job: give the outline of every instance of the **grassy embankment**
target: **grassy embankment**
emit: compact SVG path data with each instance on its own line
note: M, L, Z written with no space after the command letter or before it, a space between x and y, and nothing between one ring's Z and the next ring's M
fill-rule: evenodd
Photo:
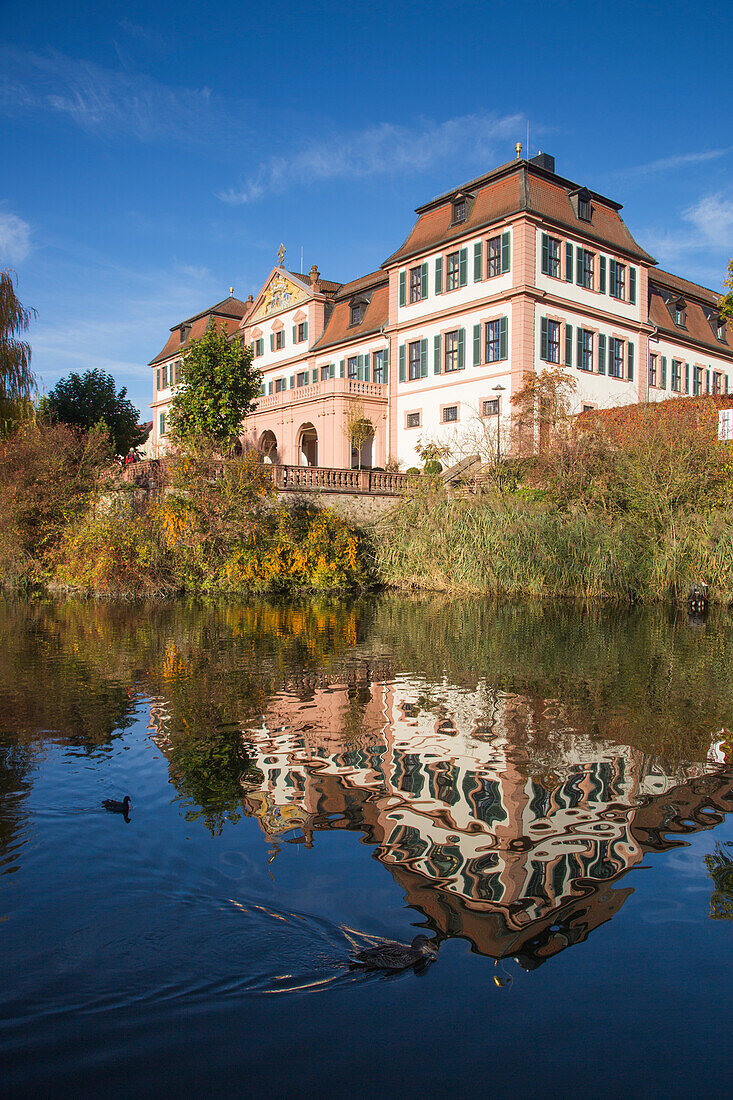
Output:
M429 480L381 526L377 543L377 567L384 582L398 587L488 593L512 597L573 597L622 601L657 601L684 598L692 581L708 582L712 601L733 602L733 466L726 445L717 443L717 405L712 399L678 399L659 406L634 406L582 418L559 432L545 455L505 462L492 481L466 496L449 496Z
M717 409L714 399L679 399L660 406L634 406L608 414L582 417L556 431L550 447L539 457L506 461L473 493L447 495L437 479L422 477L368 539L328 510L311 505L291 508L278 505L257 455L247 454L223 464L222 476L213 477L211 452L192 450L173 463L171 491L143 504L131 493L109 493L99 474L106 460L103 437L74 435L68 428L30 428L3 444L4 479L0 485L0 583L18 586L46 585L118 595L149 595L182 592L283 592L361 588L380 583L404 588L493 594L511 597L554 597L627 602L683 599L692 581L707 581L713 601L733 602L733 468L727 448L716 441Z

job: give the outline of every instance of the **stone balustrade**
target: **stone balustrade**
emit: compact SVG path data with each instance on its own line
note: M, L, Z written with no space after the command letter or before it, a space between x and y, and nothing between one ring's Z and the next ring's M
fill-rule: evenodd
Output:
M386 404L388 396L388 386L385 384L338 377L283 390L277 393L262 395L257 398L257 407L255 411L267 411L284 406L318 400L328 396L342 396L360 398L368 397L382 399Z

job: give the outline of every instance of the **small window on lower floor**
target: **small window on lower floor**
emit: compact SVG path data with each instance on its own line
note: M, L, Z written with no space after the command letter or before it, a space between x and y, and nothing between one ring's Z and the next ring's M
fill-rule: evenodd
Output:
M407 428L416 428L420 427L421 421L421 413L419 412L412 412L407 414L406 421Z
M163 411L159 415L159 435L162 436L166 434L166 415Z
M718 372L713 372L713 394L720 394L722 391L722 374Z
M443 423L458 422L458 405L445 407L443 410Z
M583 404L582 407L582 412L584 413L593 411L594 407L593 405L587 404Z
M494 399L487 399L482 402L482 414L484 417L495 416L499 416L499 398Z

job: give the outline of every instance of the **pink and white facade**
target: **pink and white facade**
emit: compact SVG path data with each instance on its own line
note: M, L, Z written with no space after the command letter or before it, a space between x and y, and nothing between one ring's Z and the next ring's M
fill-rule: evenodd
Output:
M243 423L243 436L278 463L342 468L357 465L382 466L391 458L409 466L421 464L414 446L429 441L452 443L457 450L493 436L503 450L509 443L511 398L528 374L555 365L574 375L578 410L665 399L676 394L727 392L733 377L733 330L719 322L716 293L658 269L655 260L638 245L620 216L620 204L556 175L553 157L521 158L519 147L517 159L416 209L417 219L403 245L375 272L343 285L322 279L315 265L307 277L274 267L256 298L243 302L232 297L174 328L164 349L151 363L155 370L153 448L158 455L167 449L166 416L176 382L176 365L189 340L213 320L252 347L264 380L257 408ZM347 439L346 419L354 407L372 420L374 440L357 456Z

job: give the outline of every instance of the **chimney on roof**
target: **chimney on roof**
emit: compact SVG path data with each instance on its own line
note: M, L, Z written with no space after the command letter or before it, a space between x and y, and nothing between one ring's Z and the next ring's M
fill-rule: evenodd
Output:
M545 170L554 174L555 172L555 159L553 155L545 154L540 151L536 156L530 159L529 163L537 166Z
M310 269L309 278L309 282L312 289L316 288L319 276L319 272L317 267L314 263Z
M516 159L521 159L522 151L522 146L521 142L517 142L515 148Z

